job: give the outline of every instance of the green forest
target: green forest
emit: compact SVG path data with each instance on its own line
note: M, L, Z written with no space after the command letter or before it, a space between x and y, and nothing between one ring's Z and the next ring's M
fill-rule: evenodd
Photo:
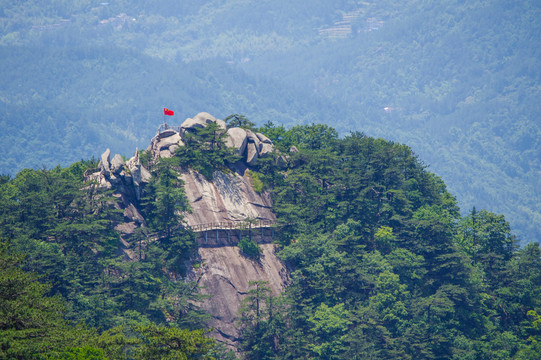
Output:
M270 192L278 222L274 228L280 256L291 272L291 282L281 296L274 297L265 282L254 282L241 307L238 326L242 330L238 357L245 359L538 359L541 355L541 250L538 242L527 239L522 247L504 216L477 207L461 211L442 179L429 171L412 149L405 145L355 132L343 137L328 124L299 125L288 128L270 122L256 129L274 141L275 153L258 161L249 171L257 190ZM0 177L0 359L234 359L236 355L207 336L208 316L196 304L202 298L196 284L186 280L187 266L197 247L195 234L183 225L181 213L191 210L178 172L191 167L211 178L215 171L234 171L236 160L213 128L198 130L173 158L150 162L145 154L141 157L153 175L137 206L149 226L140 228L133 242L139 242L137 261L125 261L115 226L122 218L111 192L83 179L86 170L96 168L97 162L91 159L49 169L25 169L12 176ZM188 157L188 151L195 151L198 156ZM257 246L249 256L257 257ZM242 126L254 127L248 120Z
M75 0L27 1L0 0L0 151L0 173L13 175L25 168L51 168L90 158L110 146L113 152L125 154L147 145L149 137L163 120L160 113L164 106L185 117L205 111L222 118L231 113L243 113L260 126L269 121L289 127L317 123L332 125L342 137L356 131L409 145L445 182L456 196L464 215L475 205L504 215L523 242L541 238L541 167L540 92L541 6L539 1L465 1L448 0L435 4L420 0L334 1L266 0L262 1L226 0L187 1L167 0L119 0L111 1Z

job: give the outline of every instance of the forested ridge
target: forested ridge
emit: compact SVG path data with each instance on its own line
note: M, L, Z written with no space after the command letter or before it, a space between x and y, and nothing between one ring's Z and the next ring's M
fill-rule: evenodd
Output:
M256 129L274 141L276 153L261 159L249 170L257 191L270 191L278 223L274 229L280 253L291 272L291 282L282 295L274 298L264 281L253 283L239 315L240 356L245 359L537 359L541 354L541 250L535 238L521 248L504 216L473 207L462 217L453 195L448 192L442 179L430 172L408 146L355 132L341 138L336 130L326 125L306 125L289 128L269 123ZM189 167L211 178L214 171L233 171L236 159L211 128L200 130L171 158L153 162L143 153L142 160L153 174L137 206L147 222L134 239L139 253L134 261L126 261L115 225L122 219L111 191L84 181L84 172L97 166L96 160L79 161L67 167L28 169L0 178L0 312L0 358L123 359L185 358L189 359L234 358L205 334L207 317L196 305L200 296L196 284L185 279L196 246L195 235L183 226L181 212L190 211L178 172ZM241 126L254 129L255 125L242 116L229 117ZM257 246L244 255L257 259Z

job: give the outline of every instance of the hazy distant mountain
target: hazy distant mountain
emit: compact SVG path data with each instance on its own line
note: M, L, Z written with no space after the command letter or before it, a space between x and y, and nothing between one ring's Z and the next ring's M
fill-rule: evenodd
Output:
M266 121L288 124L326 122L342 132L357 131L406 143L446 182L465 212L474 205L504 214L524 242L541 240L541 164L540 95L541 3L534 1L499 2L451 1L436 4L417 1L328 1L324 2L282 1L109 1L48 1L0 1L0 148L3 154L0 164L0 172L14 173L24 167L52 166L98 155L114 143L113 151L130 154L134 146L144 146L162 120L162 107L173 108L178 116L166 120L179 123L203 110L221 117L240 112L261 126Z

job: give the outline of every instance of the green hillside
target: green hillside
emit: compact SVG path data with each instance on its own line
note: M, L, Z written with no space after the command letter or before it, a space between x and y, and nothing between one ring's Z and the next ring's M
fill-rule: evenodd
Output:
M272 226L278 254L287 265L290 281L280 296L272 296L266 282L253 282L242 303L238 325L240 336L237 340L240 359L262 359L538 359L541 353L541 249L537 242L520 247L504 216L480 209L461 217L457 203L440 178L429 171L408 146L355 133L341 138L334 129L323 124L286 128L269 124L258 129L274 140L277 150L253 163L249 175L256 191L268 191L278 223ZM26 359L235 359L206 335L208 317L197 305L202 300L196 280L186 277L192 267L198 267L196 234L185 226L183 214L191 208L180 174L191 168L209 179L218 171L231 172L242 167L237 158L217 134L217 124L185 134L186 143L171 158L155 158L143 153L140 159L153 175L132 205L143 218L129 239L122 241L115 225L127 221L119 210L120 194L103 183L84 181L83 174L97 166L96 161L79 161L67 167L20 171L14 178L0 177L0 358ZM237 243L243 255L258 264L259 250L248 235ZM287 151L293 144L298 150Z

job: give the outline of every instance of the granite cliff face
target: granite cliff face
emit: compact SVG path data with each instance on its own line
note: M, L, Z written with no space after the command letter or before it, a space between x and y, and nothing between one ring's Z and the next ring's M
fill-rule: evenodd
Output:
M211 295L211 298L203 302L202 307L208 311L213 317L211 324L214 330L212 334L217 340L235 348L239 335L236 325L237 315L240 308L240 303L250 289L249 281L267 281L272 291L273 295L278 296L287 284L288 274L284 265L276 255L276 245L269 243L259 244L261 250L261 256L259 260L252 260L241 255L238 246L199 247L199 254L201 261L201 266L190 274L190 278L196 281L202 289L202 293Z
M242 160L233 171L226 173L219 171L214 172L212 181L191 169L181 169L178 175L184 182L184 189L192 209L190 213L183 214L185 222L198 236L199 247L196 261L201 265L188 273L188 279L197 281L205 294L212 296L201 305L214 317L210 324L214 329L213 335L220 341L234 347L238 337L236 323L240 302L249 290L249 281L267 281L274 294L278 295L287 283L288 277L286 269L275 253L276 247L272 244L273 232L271 225L276 222L269 194L255 192L251 178L246 170L256 163L257 159L273 152L273 143L264 135L240 128L227 129L224 122L207 113L201 113L193 118L186 119L180 127L175 128L164 124L151 141L147 150L153 161L174 156L176 148L184 145L183 138L186 133L214 122L227 134L225 145L236 149ZM117 154L112 159L108 148L102 156L98 169L87 174L87 179L96 181L100 187L111 189L119 200L118 207L124 211L124 221L115 226L121 237L126 261L137 261L137 255L132 237L138 227L146 227L145 219L138 210L142 192L151 179L151 173L142 165L139 152L126 162ZM262 251L260 259L253 260L240 254L237 244L243 236L248 236L258 243Z
M263 220L269 223L275 222L276 218L272 210L272 204L268 193L258 193L253 189L252 182L249 176L233 172L226 174L222 172L215 172L212 181L207 180L204 176L193 171L189 170L180 176L185 183L184 187L193 212L185 214L185 220L194 230L199 225L225 223L231 223L230 227L237 227L248 219Z

